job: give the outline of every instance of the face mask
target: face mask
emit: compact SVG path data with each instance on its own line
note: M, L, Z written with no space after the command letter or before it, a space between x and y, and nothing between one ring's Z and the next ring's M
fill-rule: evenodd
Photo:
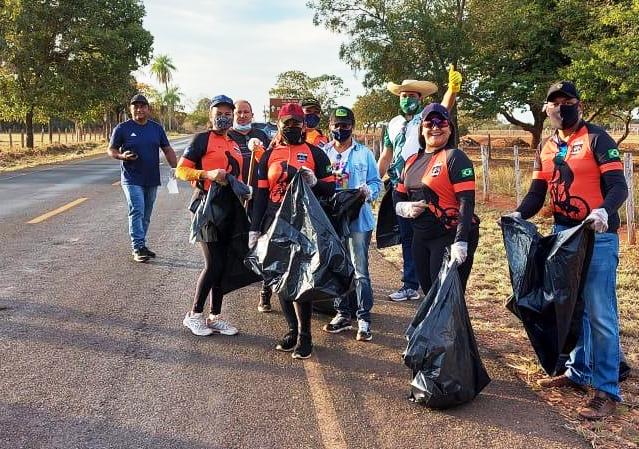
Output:
M400 99L400 107L402 111L406 114L414 114L418 109L420 104L418 99L410 97L405 97Z
M554 129L560 129L562 130L570 128L576 124L579 119L579 114L578 103L571 105L560 105L559 107L548 110L548 115L551 125Z
M314 114L308 114L310 115L305 115L305 122L308 128L315 128L319 125L320 121L320 117Z
M290 145L298 145L304 143L304 135L301 128L297 127L286 127L282 129L282 135L286 143Z
M334 139L341 143L346 141L351 137L352 133L352 129L347 130L345 129L337 129L331 131L331 134Z
M216 116L214 123L216 131L217 130L222 131L227 130L231 127L233 123L233 119L231 117L225 116L218 116L217 118Z
M251 122L245 125L242 125L238 123L234 123L233 128L234 129L240 132L247 132L251 130L252 128Z

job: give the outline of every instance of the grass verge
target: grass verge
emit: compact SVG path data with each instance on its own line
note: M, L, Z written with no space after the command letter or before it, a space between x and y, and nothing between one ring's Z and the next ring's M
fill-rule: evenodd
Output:
M65 161L101 154L105 154L106 142L82 142L71 144L53 144L42 147L37 147L33 149L21 148L0 148L0 172L6 172L52 163Z

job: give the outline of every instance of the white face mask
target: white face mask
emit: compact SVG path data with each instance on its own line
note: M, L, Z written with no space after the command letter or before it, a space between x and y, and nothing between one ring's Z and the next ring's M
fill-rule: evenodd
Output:
M245 132L250 131L252 127L251 123L245 124L247 125L242 125L236 122L235 122L233 126L233 129L237 130L235 131Z

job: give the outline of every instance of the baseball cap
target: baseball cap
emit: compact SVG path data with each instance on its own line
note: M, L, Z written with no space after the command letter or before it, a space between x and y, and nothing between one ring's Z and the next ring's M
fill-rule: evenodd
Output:
M303 123L304 119L304 113L301 106L297 103L286 103L280 108L278 115L278 120L284 122L290 119L294 119Z
M304 107L315 106L321 110L321 105L317 99L312 98L302 99L301 106Z
M131 98L130 103L132 105L136 103L141 103L145 105L149 105L149 103L147 99L144 95L138 93Z
M547 94L546 101L550 101L554 98L558 96L564 96L568 98L572 98L579 99L580 97L578 92L573 82L563 80L550 86Z
M445 119L450 120L449 111L444 106L439 103L429 103L424 109L421 114L421 119L424 120L431 114L437 114L441 116Z
M351 109L341 106L339 106L331 112L329 120L331 124L332 123L336 124L341 123L354 125L355 121L354 113Z
M234 103L232 99L229 97L225 95L217 95L211 99L210 108L215 107L221 104L226 104L232 108L233 109L235 109Z

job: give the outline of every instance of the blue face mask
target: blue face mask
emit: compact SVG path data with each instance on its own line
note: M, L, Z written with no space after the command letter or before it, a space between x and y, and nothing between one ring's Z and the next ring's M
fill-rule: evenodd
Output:
M351 137L352 133L352 129L336 129L331 131L331 136L336 140L341 143L346 141Z
M217 116L214 121L214 125L215 129L221 131L228 130L233 125L233 121L232 117L224 116Z
M315 128L319 125L320 121L320 117L318 115L312 114L307 114L309 115L305 115L305 121L307 128Z
M246 132L250 131L252 127L251 123L245 124L247 125L242 125L238 123L234 123L233 128L234 129L237 131L242 132Z

